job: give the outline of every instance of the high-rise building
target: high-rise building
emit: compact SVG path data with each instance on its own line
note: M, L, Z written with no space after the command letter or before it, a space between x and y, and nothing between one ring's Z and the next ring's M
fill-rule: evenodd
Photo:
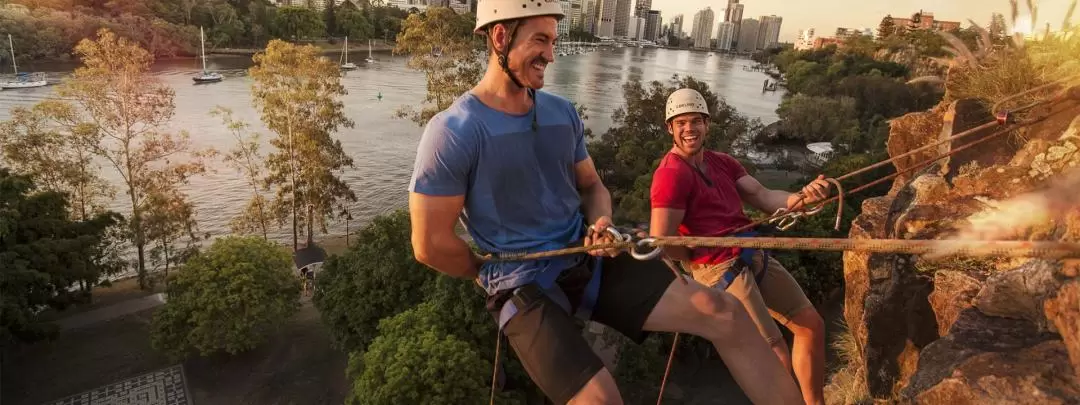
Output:
M571 30L583 30L583 19L584 15L583 0L570 0L570 8L567 16L570 20L570 26Z
M598 7L601 0L584 0L582 27L584 31L594 35L598 35L598 23L599 11Z
M751 52L757 50L757 45L759 22L755 19L750 18L748 19L743 19L740 23L737 45L737 51L742 52Z
M729 0L725 9L725 13L724 22L737 22L741 21L742 13L743 9L743 5L739 4L739 0Z
M449 7L459 14L463 14L470 13L475 6L476 0L449 0Z
M596 0L597 2L598 15L597 20L597 31L595 35L609 38L614 37L616 17L616 7L618 3L618 0Z
M811 28L804 30L800 30L794 46L794 50L811 50L814 46L815 32L815 28Z
M631 16L628 28L628 33L627 38L634 40L639 41L643 40L646 32L646 26L647 20L644 18L633 16Z
M564 18L560 19L557 26L557 33L560 37L568 35L570 30L571 24L571 20L570 16L564 16ZM560 5L565 14L569 12L571 8L570 4L570 0L559 0Z
M777 45L782 21L782 17L771 15L769 16L762 16L759 22L758 33L757 49L767 49Z
M680 39L684 38L686 34L683 28L684 15L680 14L675 16L672 20L670 29L676 38Z
M612 36L619 37L628 37L630 22L632 5L635 0L611 0L616 2L614 31Z
M695 48L710 48L713 23L715 15L709 6L704 9L694 14L691 37Z
M736 41L735 32L735 23L730 21L726 21L718 24L717 35L717 49L728 51L732 50Z
M656 41L659 39L662 25L661 14L659 10L650 10L647 15L646 22L644 39L650 41Z
M634 16L643 18L647 18L648 14L651 9L652 0L636 0L636 4L633 13Z

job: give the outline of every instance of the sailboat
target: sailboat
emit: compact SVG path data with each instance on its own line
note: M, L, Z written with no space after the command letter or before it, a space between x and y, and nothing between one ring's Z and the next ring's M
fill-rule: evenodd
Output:
M342 70L353 70L358 69L357 65L348 61L348 38L346 35L342 54L344 59L344 63L340 66Z
M10 54L11 53L13 67L16 78L16 81L0 82L0 89L17 89L41 87L46 86L48 83L40 73L32 76L27 73L19 73L15 59L15 55L14 50L12 36L8 34Z
M374 63L376 62L372 54L372 41L373 40L369 39L369 47L368 45L369 54L366 60L367 63Z
M223 81L223 76L216 72L208 72L206 68L206 63L205 44L203 28L200 26L200 41L202 65L202 73L192 78L197 83L208 83Z

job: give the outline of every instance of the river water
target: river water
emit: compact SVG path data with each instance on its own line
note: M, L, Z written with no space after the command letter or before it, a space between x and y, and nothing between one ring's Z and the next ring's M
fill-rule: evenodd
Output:
M385 53L376 55L378 62L371 65L359 62L360 69L348 73L341 79L348 93L343 99L346 115L356 123L355 128L341 130L336 135L357 166L342 175L360 200L351 207L350 231L376 216L407 206L407 188L422 127L410 121L395 118L393 114L401 105L418 105L425 97L425 79L422 74L406 67L404 57ZM589 118L585 124L599 136L612 124L611 113L624 104L621 86L631 78L666 81L675 74L690 75L705 82L742 114L770 123L776 120L775 110L782 96L782 91L762 93L761 88L766 76L762 73L743 70L753 61L682 50L625 48L602 49L588 54L562 57L548 67L546 90L566 97L588 107ZM218 105L232 109L236 118L246 121L262 134L264 156L268 151L270 134L261 123L251 101L250 87L252 82L245 72L252 65L249 57L219 56L208 59L208 68L226 75L224 82L194 86L191 77L201 69L196 59L161 61L154 65L152 73L175 90L176 111L168 129L188 132L195 147L210 147L225 151L233 147L233 138L218 118L208 115L211 109ZM186 191L195 204L200 232L218 236L229 234L228 223L243 207L250 196L249 189L235 171L218 162L213 165L215 172L193 179ZM32 105L53 94L53 88L0 91L0 120L8 119L11 107ZM27 64L23 70L46 72L52 81L57 81L75 68L75 64ZM118 192L112 208L124 214L130 212L122 193ZM108 179L119 185L119 175L110 167L104 166L101 172ZM330 225L330 234L344 234L346 224L342 222ZM283 241L289 239L292 230L286 226L275 233ZM352 60L362 61L366 53L353 55Z

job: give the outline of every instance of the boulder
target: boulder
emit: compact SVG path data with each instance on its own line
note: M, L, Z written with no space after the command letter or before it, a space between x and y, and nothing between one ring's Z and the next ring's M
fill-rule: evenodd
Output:
M981 280L968 272L951 270L941 270L934 273L933 291L928 298L936 316L939 335L943 336L947 334L961 312L973 306L973 302L981 287Z
M907 399L918 399L918 402L930 403L917 398L951 376L955 376L954 371L971 362L973 357L989 353L1015 354L1023 349L1032 347L1047 341L1056 341L1056 335L1049 332L1040 332L1033 322L1022 319L1011 319L984 315L974 308L970 308L961 312L954 324L951 326L949 334L925 347L921 353L918 368L902 392L902 396ZM982 369L975 374L989 372ZM1072 371L1067 361L1064 366Z
M946 108L936 108L926 112L909 113L899 118L890 121L890 133L886 146L890 156L898 156L928 144L938 139L943 127L943 120ZM892 163L898 172L919 170L919 163L936 156L944 150L944 146L940 148L931 148L927 150L897 159ZM911 174L903 174L898 176L894 184L894 190L889 195L895 194L896 188L902 185L915 176Z
M1070 366L1062 360L1065 349L1060 341L1046 341L1029 348L1016 351L983 353L969 358L957 366L951 375L929 389L919 394L913 401L917 404L983 405L990 404L1045 405L1063 405L1080 403L1080 385L1068 376Z
M1080 381L1080 281L1074 281L1067 284L1058 291L1056 297L1046 301L1044 305L1046 317L1053 325L1061 337L1077 380Z
M1009 318L1025 319L1031 322L1041 330L1045 330L1047 326L1047 319L1044 313L1044 301L1055 295L1063 283L1063 278L1059 276L1061 265L1059 261L1031 260L1021 267L1011 271L991 275L975 299L975 307L987 315Z
M944 123L939 137L941 141L970 130L974 132L944 143L938 153L954 151L952 156L943 159L941 175L950 180L957 176L965 166L987 167L1006 162L1016 151L1016 147L1010 144L1008 135L998 133L1006 129L996 125L976 130L975 129L987 123L995 121L994 117L981 101L972 99L961 99L950 104L944 117Z

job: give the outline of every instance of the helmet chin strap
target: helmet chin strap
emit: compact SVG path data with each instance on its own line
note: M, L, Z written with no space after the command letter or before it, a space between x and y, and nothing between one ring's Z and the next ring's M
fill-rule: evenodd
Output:
M497 53L500 67L509 78L519 88L525 88L530 98L533 102L532 111L532 120L531 127L534 132L538 131L538 123L536 109L535 89L525 87L512 72L509 66L509 55L511 47L516 35L518 25L514 24L510 31L507 45L504 51Z

